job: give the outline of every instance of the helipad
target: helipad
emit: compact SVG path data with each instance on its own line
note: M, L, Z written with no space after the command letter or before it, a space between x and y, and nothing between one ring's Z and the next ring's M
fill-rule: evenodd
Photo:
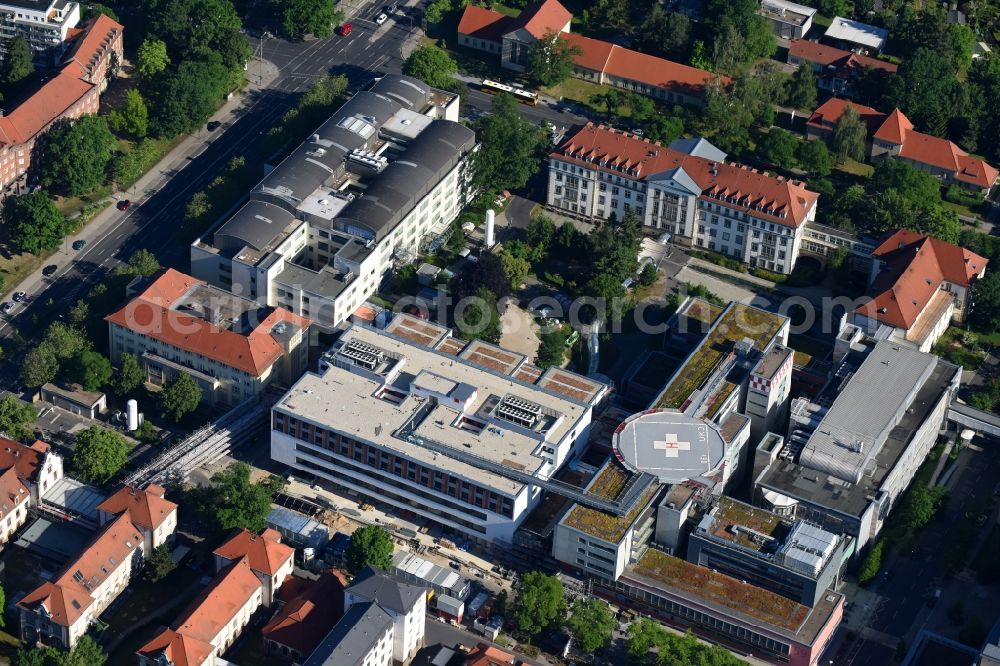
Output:
M676 410L665 409L645 412L633 415L619 426L614 435L613 443L616 456L626 467L635 472L646 472L657 476L661 482L673 484L708 474L717 469L723 459L725 451L725 442L717 426L702 419L686 416Z

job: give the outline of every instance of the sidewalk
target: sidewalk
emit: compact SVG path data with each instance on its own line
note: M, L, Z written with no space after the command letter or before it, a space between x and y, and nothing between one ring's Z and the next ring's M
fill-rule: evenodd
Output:
M79 240L84 240L90 245L113 233L115 229L160 187L164 181L176 176L190 163L187 158L201 152L216 137L222 134L224 127L211 134L203 126L185 139L146 173L127 191L116 193L118 199L130 199L133 205L127 212L119 211L113 204L101 212L76 234L66 238L60 248ZM243 108L252 94L268 87L278 75L278 69L271 63L265 60L260 66L253 60L248 67L248 82L244 89L236 93L217 110L210 119L225 124L237 118L237 112ZM82 254L59 263L62 248L49 254L42 262L45 266L51 262L59 265L59 270L49 278L43 276L41 267L18 284L10 287L9 292L23 291L34 297L49 287L49 281L60 278L66 271ZM262 73L262 80L258 81L257 72L259 66Z

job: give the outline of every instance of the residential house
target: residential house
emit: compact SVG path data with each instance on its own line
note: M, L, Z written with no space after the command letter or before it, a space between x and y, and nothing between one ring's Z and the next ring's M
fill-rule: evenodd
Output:
M10 539L27 521L29 507L39 507L43 496L56 482L63 478L63 467L62 458L50 450L49 444L37 440L29 446L0 436L0 547L6 544Z
M148 557L142 532L131 520L127 511L105 524L76 560L70 562L54 580L44 583L18 601L17 608L20 619L22 640L28 644L43 644L71 650L91 625L128 585L134 573L140 568L144 557Z
M300 662L314 652L317 646L343 615L344 590L349 585L343 575L335 570L323 571L318 580L314 581L294 577L288 578L279 591L277 599L278 610L262 631L265 653L271 658L285 661Z
M770 21L774 35L780 39L799 39L805 36L811 28L817 11L816 9L784 0L761 0L758 14Z
M25 175L29 169L37 138L51 127L56 120L77 118L83 115L98 113L100 96L121 61L123 26L101 14L89 21L75 40L69 58L57 74L43 83L39 89L0 118L0 188L11 188L18 192L25 191ZM20 20L8 18L14 13L23 14L23 8L14 12L0 10L0 33L5 40L13 35L3 22ZM59 3L62 11L72 6L78 12L77 3ZM49 15L56 17L58 11Z
M263 599L263 586L250 565L248 557L241 557L221 570L210 584L205 588L171 627L165 628L137 651L139 666L161 666L168 664L191 666L214 666L223 653L234 643L255 612L261 607Z
M834 94L847 96L851 94L854 81L867 70L871 69L888 75L897 73L897 65L875 58L821 43L804 39L792 39L787 52L787 62L794 65L810 62L816 75L818 87Z
M280 533L267 527L259 535L246 529L238 530L222 545L213 552L217 571L243 558L247 559L250 568L259 579L263 590L262 605L269 608L274 602L278 589L292 572L294 564L294 549L282 543Z
M907 230L899 230L884 240L874 251L868 301L857 307L851 315L851 323L870 336L907 343L924 352L930 351L951 322L964 323L969 310L971 286L985 275L988 260L962 247Z
M425 588L408 584L385 572L371 567L367 567L358 574L344 593L344 615L304 663L304 666L385 666L409 663L424 643L427 597Z
M570 134L549 154L547 205L560 211L587 219L606 219L614 213L619 219L630 210L636 213L645 229L669 232L677 243L722 253L755 267L786 274L794 268L805 225L815 219L819 194L809 191L802 182L769 175L741 165L726 162L727 155L704 139L678 140L667 146L612 128L590 123Z
M291 577L294 551L280 542L280 534L267 528L260 535L241 529L213 552L217 573L215 578L172 625L164 628L137 652L140 666L161 666L166 663L189 666L214 666L225 651L233 644L256 611L272 605L283 582Z
M529 5L515 18L471 4L465 7L457 32L460 45L499 56L501 66L516 71L524 71L527 65L527 55L530 44L545 37L547 33L555 33L580 51L574 58L573 76L599 84L612 86L644 94L666 102L698 105L702 104L705 87L714 77L710 72L642 53L607 42L570 33L572 15L556 0L540 0ZM720 81L724 84L730 80L721 76Z
M881 53L888 39L889 31L885 29L835 15L824 34L824 39L834 45L865 55Z
M155 484L149 484L145 489L141 490L133 486L124 486L106 499L97 507L99 524L103 526L118 516L127 513L135 527L139 529L144 541L144 552L150 553L154 548L171 543L177 524L177 504L165 499L165 487Z
M58 64L70 41L80 32L76 27L81 17L80 3L64 0L6 0L0 4L0 59L6 58L8 42L15 37L23 38L33 53L36 64L44 69Z
M266 306L238 296L172 269L167 269L151 280L139 294L124 306L104 318L108 322L111 360L117 365L126 353L138 356L148 382L162 386L180 373L187 374L200 385L204 401L213 404L235 405L257 397L273 382L291 382L305 370L307 362L309 320L280 307Z
M973 157L949 140L913 130L913 123L898 109L894 109L872 136L871 158L875 160L889 157L907 162L912 166L940 178L946 184L953 184L988 196L1000 173L996 168L983 160Z
M518 662L513 655L494 646L480 643L468 653L466 661L466 666L511 666Z
M855 103L841 98L832 97L821 105L811 114L806 123L806 138L827 140L831 137L834 129L847 109L852 108L857 112L860 119L867 127L869 135L874 134L884 121L886 116L872 107Z

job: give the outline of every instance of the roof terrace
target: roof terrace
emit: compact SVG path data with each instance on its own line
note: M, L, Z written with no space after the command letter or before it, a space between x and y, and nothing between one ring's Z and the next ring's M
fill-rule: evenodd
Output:
M781 543L787 530L787 525L783 523L780 517L774 513L739 502L723 496L719 498L715 511L710 515L706 530L711 535L734 543L747 549L758 552L774 552Z
M677 371L670 382L654 403L657 408L680 408L704 383L734 349L737 343L748 338L756 351L763 352L787 323L788 318L750 306L733 302L715 321L708 334Z

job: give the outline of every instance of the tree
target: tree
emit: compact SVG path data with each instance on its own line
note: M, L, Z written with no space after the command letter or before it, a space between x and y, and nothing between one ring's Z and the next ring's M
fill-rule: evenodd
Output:
M21 380L27 387L36 388L55 379L59 370L59 363L50 345L42 343L37 346L26 354L21 364L20 373Z
M227 69L237 65L241 70L246 58L240 61L238 53L224 53L234 34L242 39L248 58L250 49L241 33L242 22L231 0L148 0L145 4L148 8L147 32L165 42L169 53L176 57L179 62L202 56L208 52L215 52L229 59L226 64Z
M900 523L906 530L918 530L926 525L933 517L944 499L945 489L939 485L929 489L924 483L915 483L909 490L899 508Z
M859 581L862 585L866 584L875 578L882 564L883 547L884 541L880 539L869 551L864 558L860 566L858 575Z
M1000 321L1000 273L987 271L985 277L973 284L972 300L974 304L970 317L970 325L975 329L982 332L993 332L996 328L996 322Z
M615 115L625 102L625 97L624 93L616 88L610 88L602 93L596 93L590 97L591 104L600 104L604 105L609 115Z
M956 100L961 99L960 85L955 76L955 67L947 55L922 46L910 57L904 60L886 92L892 105L904 110L915 126L924 128L933 133L941 135L943 113L945 109L956 110Z
M108 656L97 642L89 635L84 635L79 641L74 649L69 653L61 653L60 656L59 666L103 666L107 662Z
M121 108L111 112L108 119L110 126L116 131L125 133L140 140L148 133L148 112L145 102L137 89L129 89Z
M75 356L69 368L69 374L71 378L82 386L87 391L96 391L107 384L111 379L113 371L110 361L98 352L88 350L81 352Z
M42 182L54 187L71 196L80 195L97 187L105 182L107 169L116 141L108 126L106 118L94 115L88 115L72 121L59 121L45 136L44 158L40 171Z
M776 51L777 45L769 21L756 13L760 5L754 0L706 0L703 7L703 16L712 16L715 23L713 32L712 51L715 71L730 73L744 71L759 58L769 58Z
M555 234L556 228L554 222L548 217L544 215L535 215L530 221L527 230L527 241L529 246L543 254L551 242Z
M556 328L555 330L549 331L540 335L541 342L538 349L536 359L536 365L544 369L554 366L561 366L565 360L565 354L566 350L565 345L567 337L560 329Z
M591 25L595 25L610 31L619 31L625 29L629 23L629 0L597 0L592 5L589 13Z
M509 281L512 289L516 290L524 283L530 270L531 265L522 253L517 253L511 250L510 246L514 241L506 247L498 255L501 263Z
M106 5L98 3L88 3L84 8L84 12L83 19L88 20L102 14L117 22L120 22L119 18L115 11Z
M65 320L72 326L77 327L83 326L86 322L90 315L89 303L83 299L79 299L70 309Z
M23 37L15 36L7 42L7 52L0 66L0 81L9 85L17 83L28 77L34 72L33 53L31 48Z
M817 82L811 62L803 62L787 83L785 102L790 106L801 109L813 110L817 103Z
M197 221L202 219L208 215L212 210L212 204L206 192L200 191L193 195L188 201L185 210L184 216L186 220L193 221Z
M457 326L462 337L467 340L480 339L495 344L499 343L501 335L501 323L499 314L497 310L497 295L486 287L482 287L470 297L461 299L455 313Z
M684 14L664 10L660 3L654 4L645 21L640 28L639 39L640 50L645 53L657 53L670 58L679 58L686 54L690 39L691 28L689 18Z
M36 190L27 195L5 198L3 206L3 222L10 231L12 239L20 249L40 255L43 250L51 250L57 248L65 235L67 224L64 216L58 209L52 199L41 190Z
M448 89L454 87L455 83L453 76L458 70L457 64L451 56L444 50L432 44L425 44L414 50L404 63L403 68L403 73L421 80L434 87L442 89Z
M228 72L218 55L213 58L195 61L184 60L175 71L162 77L156 90L154 112L150 127L157 136L168 138L190 131L204 122L215 110L218 103L226 92L228 81Z
M64 361L72 358L82 351L89 349L91 345L80 330L58 321L49 326L42 344L49 346L57 360Z
M836 162L841 165L848 159L863 161L865 153L865 143L867 135L867 130L856 109L847 106L831 132L830 146ZM893 162L893 160L886 160L886 162Z
M833 163L832 157L827 146L823 141L817 140L808 140L799 142L796 154L797 161L802 169L815 176L822 177L828 176L832 169Z
M177 567L171 556L170 550L164 543L154 548L146 564L146 573L148 578L154 582L161 580Z
M123 272L142 277L149 277L159 271L161 267L155 255L150 251L143 248L133 252L124 268Z
M356 574L368 566L385 570L391 568L394 545L392 537L385 529L378 525L365 525L354 532L345 553L345 564L348 571L352 574Z
M126 439L120 433L98 426L91 426L77 435L75 447L72 454L71 463L74 473L84 481L101 485L105 484L119 472L126 464L130 447Z
M33 406L20 400L12 394L7 394L0 401L0 431L10 438L17 440L24 440L32 438L35 430L31 427L37 417L37 412Z
M343 75L328 75L319 79L303 96L299 104L299 108L316 108L322 110L331 109L340 102L349 84L347 77Z
M537 171L548 140L542 131L520 115L517 103L511 95L499 94L493 100L493 113L478 119L476 135L482 145L474 158L474 184L489 192L498 192L523 187Z
M112 385L115 392L120 398L125 398L139 387L145 379L145 375L139 363L137 355L126 353L122 354L120 366L112 381Z
M575 57L582 52L580 48L561 37L559 33L549 30L542 39L533 41L529 46L527 72L532 79L544 86L554 86L566 80L572 72Z
M510 615L519 630L530 635L536 634L553 624L562 615L564 608L564 592L562 584L556 577L533 571L525 574L519 579L515 587L515 597L510 606Z
M147 37L140 45L137 51L137 71L140 77L147 81L151 81L164 72L171 63L165 42L159 39Z
M212 485L207 488L197 504L201 508L218 532L224 533L239 528L257 532L264 528L275 493L283 487L284 480L272 475L255 483L250 482L251 468L246 462L235 462L211 477Z
M571 614L568 619L567 626L579 645L583 648L583 652L592 653L607 645L610 641L616 624L614 615L606 602L596 598L578 599L573 605Z
M424 16L428 23L435 24L440 23L447 14L454 10L454 4L453 0L432 0L425 8Z
M638 278L640 285L649 287L654 284L657 278L657 269L653 263L647 263L640 272Z
M202 390L195 380L189 375L182 372L166 383L160 397L160 404L162 412L177 423L187 414L194 411L198 406L202 398Z
M310 34L320 38L329 37L333 26L341 22L343 15L336 8L334 0L281 0L275 4L282 18L282 27L286 35L294 37Z
M763 137L759 145L762 155L769 161L783 167L792 168L795 164L799 141L791 132L778 128L773 128Z

